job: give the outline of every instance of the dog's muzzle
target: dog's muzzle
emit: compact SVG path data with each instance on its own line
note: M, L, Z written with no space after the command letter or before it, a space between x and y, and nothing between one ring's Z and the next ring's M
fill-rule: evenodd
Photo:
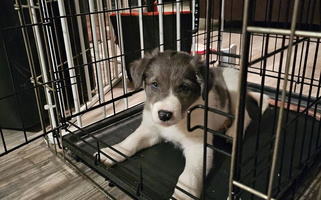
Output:
M158 112L158 116L160 120L164 122L169 121L172 117L173 113L165 110L161 110L159 111Z

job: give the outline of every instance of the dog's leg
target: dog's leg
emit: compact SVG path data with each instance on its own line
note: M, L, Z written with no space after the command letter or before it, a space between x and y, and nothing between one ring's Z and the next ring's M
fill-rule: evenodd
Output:
M236 131L237 131L236 129L237 125L235 120L234 120L231 127L227 129L226 134L226 135L232 137L233 139L236 135ZM247 128L251 121L251 119L247 111L245 111L244 120L243 134L243 138L245 136L245 132Z
M197 143L197 144L185 147L184 151L185 159L186 157L186 162L184 170L178 179L177 186L182 189L196 197L200 198L202 186L203 158L203 143ZM212 167L213 159L213 151L208 148L207 151L207 157L206 176ZM182 200L193 199L188 196L179 190L176 187L173 196L176 199Z
M234 138L236 135L236 130L237 124L236 126L236 121L234 120L231 127L226 131L226 135L227 135ZM251 121L251 119L249 115L247 110L245 110L244 121L243 137L244 139L245 133L245 132L247 128ZM263 100L261 114L263 115L266 110L269 106L269 96L263 94ZM249 92L248 95L255 99L254 100L258 102L259 105L260 99L260 93L253 92Z
M133 155L140 150L154 145L160 142L161 138L158 133L152 130L150 126L147 126L143 124L141 124L136 130L123 141L117 144L112 146L115 149L119 151L126 156L129 157ZM100 161L106 165L108 166L112 166L116 162L121 162L125 160L127 158L122 155L113 150L113 149L106 147L107 148L102 148L100 151L111 157L112 159L109 158L101 153L100 156ZM97 153L93 154L96 155Z

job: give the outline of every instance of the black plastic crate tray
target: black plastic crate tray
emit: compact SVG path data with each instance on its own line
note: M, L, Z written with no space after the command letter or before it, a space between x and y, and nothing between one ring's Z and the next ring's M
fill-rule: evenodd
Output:
M85 163L100 174L110 180L121 189L133 198L142 199L169 199L173 193L178 178L183 170L185 160L180 150L174 147L172 144L165 141L150 148L140 151L130 158L109 168L100 163L96 163L93 155L97 150L97 141L99 140L110 145L116 144L124 139L138 127L141 121L141 113L144 106L140 105L115 115L76 132L63 137L63 146L72 152ZM255 119L248 128L243 142L243 146L241 172L241 182L253 187L261 192L265 192L268 184L268 174L271 162L271 150L273 126L272 127L275 115L275 108L269 108L262 117L260 137L257 141L256 132L258 124ZM282 195L282 198L286 198L287 193L291 188L291 180L289 179L290 167L292 165L292 173L297 170L302 166L299 159L307 159L311 139L315 142L318 138L318 128L311 130L311 124L315 122L312 117L304 115L297 118L297 122L292 123L286 128L287 132L286 137L281 137L281 147L279 153L278 164L276 169L280 170L281 176L276 176L274 183L280 183L273 189ZM228 193L228 183L230 167L230 157L221 153L215 152L214 157L214 164L212 169L206 180L206 199L217 200L227 199ZM218 137L215 137L214 146L226 152L231 152L231 144ZM240 191L241 199L249 199L251 198L249 193ZM298 114L291 111L289 119L294 119ZM260 144L258 153L255 150L255 144ZM303 143L303 155L300 148L295 148L296 146L300 147ZM318 148L312 148L310 155ZM104 147L100 141L99 143L100 148ZM293 153L294 156L289 156Z

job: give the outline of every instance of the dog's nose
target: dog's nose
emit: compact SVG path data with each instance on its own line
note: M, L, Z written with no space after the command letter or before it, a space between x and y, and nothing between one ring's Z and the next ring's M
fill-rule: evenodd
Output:
M158 111L158 115L159 119L165 122L166 121L170 120L172 116L172 112L167 111L163 110L159 110L161 111Z

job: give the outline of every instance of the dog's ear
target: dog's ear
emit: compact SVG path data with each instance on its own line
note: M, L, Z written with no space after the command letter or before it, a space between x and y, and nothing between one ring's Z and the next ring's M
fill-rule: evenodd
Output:
M201 88L201 95L203 99L204 101L208 92L212 89L213 85L213 75L210 69L207 69L207 67L204 62L201 61L201 58L198 54L196 57L195 55L191 62L192 65L195 66L195 71L197 79L197 81L199 84ZM208 82L206 79L206 73L208 73ZM207 88L207 93L206 92L206 86Z
M145 78L145 72L148 68L151 63L154 59L154 57L158 55L159 53L158 49L154 50L150 53L145 55L144 58L139 59L131 63L130 67L130 71L134 85L135 89L139 89L142 85Z

